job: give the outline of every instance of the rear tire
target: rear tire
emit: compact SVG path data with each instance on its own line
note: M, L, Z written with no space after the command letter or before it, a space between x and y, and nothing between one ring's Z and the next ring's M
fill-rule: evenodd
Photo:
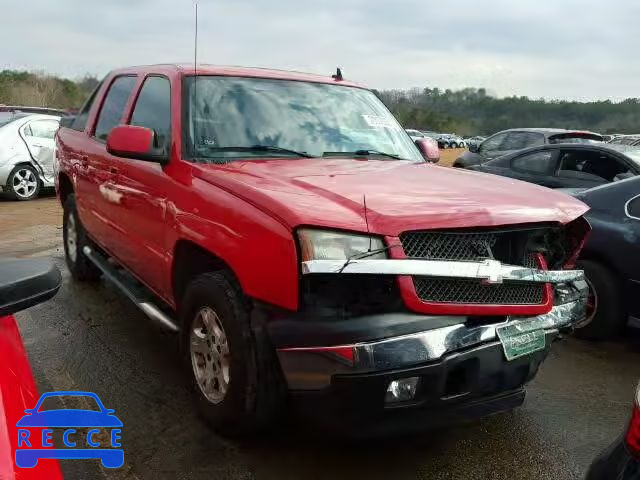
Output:
M12 199L20 201L26 201L34 199L38 196L41 186L38 174L36 170L31 165L23 164L15 167L10 173L7 181L6 190Z
M63 211L63 240L65 255L65 259L69 270L73 278L78 281L97 281L101 276L101 271L84 255L83 250L84 246L92 246L81 223L77 213L75 198L75 194L69 194L64 204Z
M603 340L611 338L619 334L624 326L626 315L622 302L620 291L619 281L613 272L602 264L591 260L581 260L577 262L577 267L584 270L590 289L590 301L593 302L586 321L576 326L575 333L577 337L593 340Z
M234 279L226 270L199 275L188 285L180 308L181 334L181 344L193 399L198 412L215 430L228 436L246 436L262 431L274 422L285 399L286 393L275 351L264 335L260 334L251 326L249 303Z

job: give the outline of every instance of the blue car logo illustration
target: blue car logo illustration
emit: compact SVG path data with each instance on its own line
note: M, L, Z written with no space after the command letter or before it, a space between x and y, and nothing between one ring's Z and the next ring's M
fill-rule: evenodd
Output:
M105 408L97 395L90 392L61 391L45 393L41 396L34 408L25 410L25 415L17 422L18 432L18 447L15 452L15 464L21 468L34 468L40 459L100 459L103 466L107 468L120 468L124 462L124 453L119 442L120 438L122 423L114 414L114 410ZM94 399L100 411L85 409L63 409L39 411L43 401L47 398L57 396L88 397ZM52 448L52 428L63 428L62 442L69 448ZM76 430L76 428L91 429L86 432L86 443L92 448L75 448L78 440L85 437ZM100 442L104 440L104 434L98 438L102 430L110 429L108 448ZM29 428L38 428L34 432Z

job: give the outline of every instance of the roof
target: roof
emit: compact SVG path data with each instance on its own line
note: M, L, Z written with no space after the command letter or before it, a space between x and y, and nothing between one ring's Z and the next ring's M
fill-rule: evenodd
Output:
M63 116L67 114L65 110L53 108L46 107L30 106L22 106L8 105L0 104L0 112L18 112L27 113L56 115Z
M162 64L135 66L114 70L112 74L149 72L160 73L179 73L183 75L209 75L263 78L287 80L320 83L366 88L365 86L357 83L344 80L337 80L332 77L333 71L328 75L320 75L301 72L255 67L224 66L205 64L198 64L196 69L193 63L189 64L184 63L180 64Z
M541 133L550 136L557 134L568 133L582 133L586 134L601 135L595 132L594 132L577 129L571 129L549 128L534 128L529 127L525 128L514 128L501 131L504 132L516 131L525 132L532 132Z

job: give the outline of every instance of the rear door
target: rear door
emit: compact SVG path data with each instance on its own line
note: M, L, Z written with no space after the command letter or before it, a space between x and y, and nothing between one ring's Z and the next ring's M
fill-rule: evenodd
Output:
M87 216L92 226L91 232L96 236L95 240L115 256L119 256L117 249L117 239L121 232L118 216L118 195L114 188L114 178L118 172L120 160L106 152L106 139L112 128L123 122L124 117L137 81L137 75L122 75L113 78L108 87L94 125L89 131L89 141L86 142L81 161L83 166L82 183L79 196L83 198Z
M59 120L53 119L41 119L32 120L20 128L20 134L26 144L32 159L40 171L39 173L44 176L45 181L50 183L53 182L53 166L55 141L54 140L55 134L59 126Z
M630 315L640 321L640 245L636 242L631 243L636 249L630 253L629 261L633 262L628 270L631 274L629 280L629 302ZM630 223L629 228L633 231L635 239L640 238L640 194L634 192L632 197L627 200L625 204L625 213L628 218Z

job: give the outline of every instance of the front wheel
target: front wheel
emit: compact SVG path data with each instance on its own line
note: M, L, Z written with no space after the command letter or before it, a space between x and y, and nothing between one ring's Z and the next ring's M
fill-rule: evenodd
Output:
M285 392L275 352L265 338L261 338L251 327L248 303L237 283L229 273L222 271L201 274L188 285L180 310L182 330L182 343L185 365L189 373L192 395L199 414L216 430L231 436L247 435L263 429L272 423L284 399Z
M35 199L38 195L41 187L37 172L31 165L24 164L16 166L9 175L6 187L6 189L10 197L16 200L25 201Z
M589 295L586 320L575 326L575 334L579 337L594 340L602 340L610 338L618 334L623 329L626 314L622 304L622 299L618 280L612 271L600 263L590 260L582 260L577 263L577 267L584 270L589 289Z

